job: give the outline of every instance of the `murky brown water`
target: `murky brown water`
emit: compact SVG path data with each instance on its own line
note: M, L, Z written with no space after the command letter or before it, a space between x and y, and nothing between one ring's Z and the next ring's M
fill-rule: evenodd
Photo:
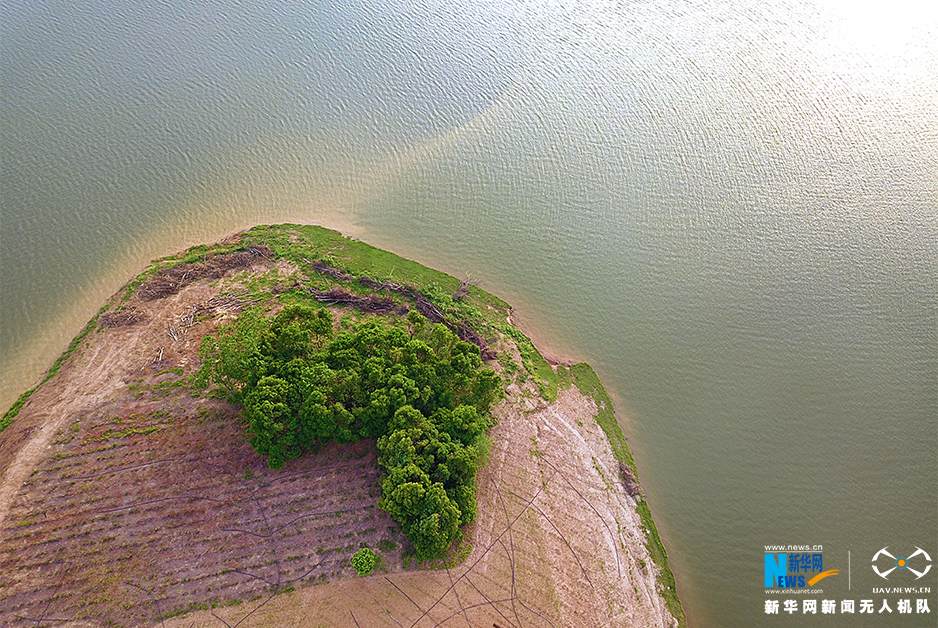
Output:
M696 2L579 3L574 7L468 3L201 3L5 3L2 9L0 331L3 406L33 384L106 297L151 259L259 222L322 223L480 283L515 304L521 321L548 352L591 361L615 394L693 626L751 626L764 622L763 545L823 544L827 565L844 570L851 551L851 578L828 578L823 597L881 600L869 561L881 546L938 551L938 126L938 17L932 8L899 2L883 9L854 3L708 1ZM934 615L891 616L896 626L933 626ZM819 625L853 626L854 617L837 614L810 619ZM804 618L784 615L771 620L793 627Z

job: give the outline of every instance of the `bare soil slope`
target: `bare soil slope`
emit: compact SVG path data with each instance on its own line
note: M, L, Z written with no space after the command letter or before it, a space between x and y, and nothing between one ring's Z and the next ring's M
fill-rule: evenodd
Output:
M509 398L496 410L502 422L491 431L493 446L490 463L479 475L479 519L469 530L473 548L464 562L450 569L384 573L310 587L241 606L203 611L166 622L167 628L250 626L316 627L320 626L411 627L454 626L483 627L598 627L617 626L665 627L677 625L656 589L655 568L648 555L634 501L620 483L618 465L594 417L595 403L572 388L561 392L557 401L547 406L513 385Z

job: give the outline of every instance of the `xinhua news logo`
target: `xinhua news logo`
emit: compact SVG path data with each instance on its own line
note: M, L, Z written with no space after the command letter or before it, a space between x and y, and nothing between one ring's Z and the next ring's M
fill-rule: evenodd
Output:
M803 553L799 552L783 553L767 553L765 555L765 588L799 588L812 587L825 577L836 575L840 572L836 569L824 570L823 553Z

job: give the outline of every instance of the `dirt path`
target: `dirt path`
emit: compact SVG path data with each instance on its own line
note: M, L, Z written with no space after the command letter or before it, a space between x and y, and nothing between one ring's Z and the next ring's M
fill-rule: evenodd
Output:
M13 458L4 469L0 486L0 528L4 524L12 503L26 480L43 459L48 456L48 448L56 433L60 430L83 409L96 406L124 386L122 378L127 369L127 357L132 349L121 342L111 342L91 336L88 344L30 398L17 420L4 436L4 445L17 441L22 445L13 453L13 446L5 447L4 456Z

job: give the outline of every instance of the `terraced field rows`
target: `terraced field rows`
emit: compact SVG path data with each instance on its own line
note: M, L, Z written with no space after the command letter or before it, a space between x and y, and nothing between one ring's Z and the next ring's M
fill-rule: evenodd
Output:
M21 488L0 537L1 625L23 625L62 620L87 619L119 626L155 622L162 616L212 604L237 604L269 593L351 575L350 556L363 544L376 549L405 543L396 524L378 507L378 469L373 442L365 441L345 447L332 446L315 455L296 460L279 472L270 471L244 440L242 423L232 408L211 400L176 417L156 409L167 405L164 399L114 402L85 415L74 417L55 439L50 455ZM392 570L401 568L400 550L383 553L385 565Z

